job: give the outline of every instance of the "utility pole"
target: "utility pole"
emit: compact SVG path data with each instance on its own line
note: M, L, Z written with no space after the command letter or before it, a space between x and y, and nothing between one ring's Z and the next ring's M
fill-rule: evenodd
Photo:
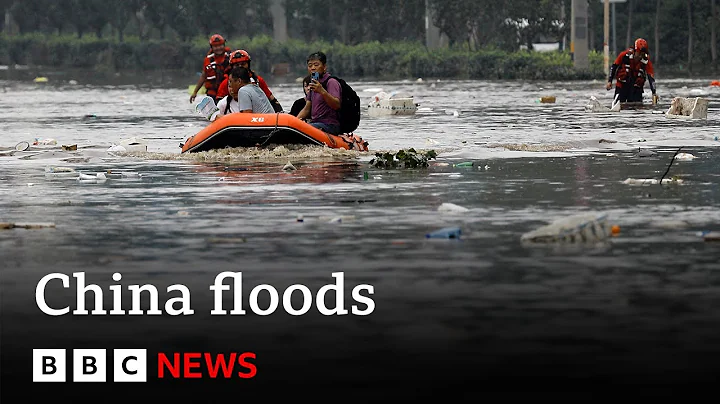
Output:
M588 13L588 0L572 0L571 7L571 30L570 51L572 55L573 63L575 68L585 69L589 68L588 31L587 27Z
M562 38L561 48L560 50L564 52L567 48L567 37L565 29L563 31L564 32ZM567 23L566 19L565 10L565 0L563 0L561 10L561 14L560 19L563 23L563 25ZM564 25L563 29L567 26L565 25Z
M612 13L611 11L612 17L612 53L613 55L617 53L616 27L616 2L613 2L612 5Z
M604 3L604 47L603 45L604 51L604 67L605 75L608 76L609 74L609 18L610 4L610 0L605 0Z

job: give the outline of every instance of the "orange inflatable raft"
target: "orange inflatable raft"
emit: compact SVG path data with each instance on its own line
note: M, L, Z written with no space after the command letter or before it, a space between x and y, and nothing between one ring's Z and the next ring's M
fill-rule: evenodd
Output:
M352 150L367 151L368 143L358 136L353 134L332 135L314 127L292 115L285 113L265 114L243 113L232 113L220 117L199 132L188 139L181 145L183 153L199 152L217 149L240 147L260 147L271 144L279 145L290 144L324 145L331 148Z

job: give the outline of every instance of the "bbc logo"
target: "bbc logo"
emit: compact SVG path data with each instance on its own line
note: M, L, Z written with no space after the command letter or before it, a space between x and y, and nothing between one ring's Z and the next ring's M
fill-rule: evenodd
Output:
M72 349L72 373L74 382L107 382L107 358L105 349ZM113 382L147 382L147 353L145 349L113 349ZM66 349L33 349L33 382L65 382L67 369Z

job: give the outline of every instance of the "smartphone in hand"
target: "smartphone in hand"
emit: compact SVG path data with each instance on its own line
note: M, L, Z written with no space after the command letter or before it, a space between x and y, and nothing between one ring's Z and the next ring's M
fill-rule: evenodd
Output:
M314 72L312 73L311 74L311 79L317 81L319 81L320 76L319 72Z

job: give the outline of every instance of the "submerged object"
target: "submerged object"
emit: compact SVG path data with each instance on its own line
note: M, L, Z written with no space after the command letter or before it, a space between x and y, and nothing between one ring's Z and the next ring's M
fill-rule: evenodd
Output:
M291 144L322 145L335 149L367 151L368 143L358 136L353 134L333 135L327 133L292 115L283 113L267 114L241 113L232 113L220 117L181 144L182 153L199 152L230 147L260 147L268 144L283 145Z
M611 107L609 108L601 104L599 100L595 96L591 96L589 104L585 106L585 111L593 113L610 112L619 112L621 109L621 103L618 101L619 95L616 95L614 99Z
M110 148L106 151L110 153L141 152L147 152L147 141L136 137L132 137L130 138L121 140L118 144L112 144Z
M380 91L372 97L371 101L368 105L368 116L374 116L413 115L417 110L418 104L414 103L414 98L410 95L395 92L388 94L382 91Z
M521 236L521 242L526 243L575 243L598 242L603 241L612 235L612 228L608 223L606 214L592 212L563 218L530 232L526 233Z
M649 178L628 178L621 183L628 185L655 185L660 183L659 179ZM679 178L662 178L662 184L681 184L685 181Z
M680 97L674 97L670 107L666 113L666 117L671 118L700 119L707 119L707 114L709 101L705 98L697 97L692 98Z

